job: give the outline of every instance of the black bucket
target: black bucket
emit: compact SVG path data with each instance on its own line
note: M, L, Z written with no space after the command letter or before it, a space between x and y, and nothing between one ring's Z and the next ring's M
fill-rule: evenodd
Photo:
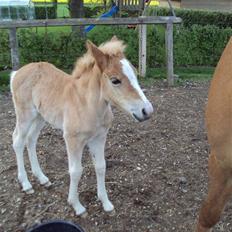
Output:
M74 224L70 222L58 220L54 220L56 221L52 221L40 224L41 225L36 226L26 232L84 232L84 230L78 225Z

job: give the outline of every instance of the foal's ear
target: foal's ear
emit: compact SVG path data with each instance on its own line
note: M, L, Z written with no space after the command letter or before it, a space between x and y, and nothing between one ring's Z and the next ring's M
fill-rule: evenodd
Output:
M87 49L90 51L96 62L102 73L104 71L107 66L109 59L108 55L104 54L98 47L91 42L92 41L87 40L86 45Z
M111 39L111 41L118 41L118 38L115 34Z

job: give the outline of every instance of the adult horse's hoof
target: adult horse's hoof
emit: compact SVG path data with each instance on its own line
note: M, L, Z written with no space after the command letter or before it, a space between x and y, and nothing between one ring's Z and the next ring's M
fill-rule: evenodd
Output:
M209 228L203 227L199 222L196 227L196 228L195 232L212 232L212 228Z

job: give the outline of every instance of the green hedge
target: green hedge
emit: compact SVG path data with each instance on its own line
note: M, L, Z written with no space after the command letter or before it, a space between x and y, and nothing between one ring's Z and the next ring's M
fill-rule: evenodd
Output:
M177 16L182 18L184 26L189 27L195 24L201 25L203 26L208 25L212 25L220 27L218 28L223 28L232 27L232 13L223 12L209 11L197 10L179 9L175 9L175 12ZM170 9L166 8L155 8L151 7L149 10L149 14L151 15L166 16L171 15Z
M10 65L11 60L10 53L9 40L7 30L1 30L0 33L0 71L8 68Z
M232 34L232 28L222 29L215 26L200 26L194 25L189 28L177 26L174 31L174 61L176 66L214 66L216 65L227 42ZM79 38L74 34L62 33L58 32L38 33L28 29L24 29L19 31L18 35L20 51L20 60L22 65L30 62L39 61L48 61L63 69L71 69L77 57L81 56L85 50L85 40ZM88 34L88 39L92 40L94 43L99 44L111 38L114 34L125 41L127 44L126 54L133 64L138 65L138 35L137 31L129 29L126 27L111 26L111 27L98 26ZM165 66L165 47L164 28L161 26L148 26L147 53L148 67L158 67ZM6 69L6 67L10 67L10 51L8 43L8 35L6 31L0 33L0 70Z
M23 65L29 62L42 61L47 61L52 63L59 67L64 69L68 69L73 66L75 59L83 53L84 47L84 43L83 39L78 38L75 34L67 34L51 32L46 34L38 33L38 34L28 30L22 30L19 36L20 56L20 60Z
M221 29L215 26L202 26L194 25L190 28L182 27L175 32L174 39L175 43L174 46L175 64L179 66L197 65L198 66L216 66L217 63L225 47L229 40L232 35L232 28Z
M47 61L52 63L59 67L64 69L68 69L72 68L75 61L80 56L86 51L85 44L86 39L80 39L77 35L72 33L48 32L47 34L41 33L35 33L34 31L27 29L21 29L18 35L20 58L21 66L30 62L41 61ZM117 36L126 40L128 37L128 47L127 52L131 58L132 62L136 64L138 59L137 48L138 46L136 36L137 38L137 32L123 28L115 27L114 31L111 27L100 27L96 28L88 34L88 38L95 43L98 44L102 43L110 39L115 33ZM11 67L10 60L10 51L8 43L8 34L4 31L0 31L0 70L6 69L6 67Z

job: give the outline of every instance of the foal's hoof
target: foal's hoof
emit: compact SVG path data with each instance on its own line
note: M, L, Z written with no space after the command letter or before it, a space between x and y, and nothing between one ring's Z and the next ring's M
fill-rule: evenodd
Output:
M74 210L75 210L77 216L83 218L87 217L88 214L86 209L80 202L79 204L74 206ZM71 202L70 204L72 205Z
M45 187L47 187L47 188L51 186L53 184L49 181L47 182L43 184L41 184Z
M31 189L25 190L24 189L25 193L29 195L34 193L34 189L33 188L29 188Z
M105 212L110 212L114 211L114 207L112 203L110 201L106 201L108 202L103 203L103 207Z
M114 208L112 211L107 212L109 216L113 217L114 216L116 215L116 212Z
M82 218L86 218L88 216L88 212L86 211L82 213L78 215L78 216Z

